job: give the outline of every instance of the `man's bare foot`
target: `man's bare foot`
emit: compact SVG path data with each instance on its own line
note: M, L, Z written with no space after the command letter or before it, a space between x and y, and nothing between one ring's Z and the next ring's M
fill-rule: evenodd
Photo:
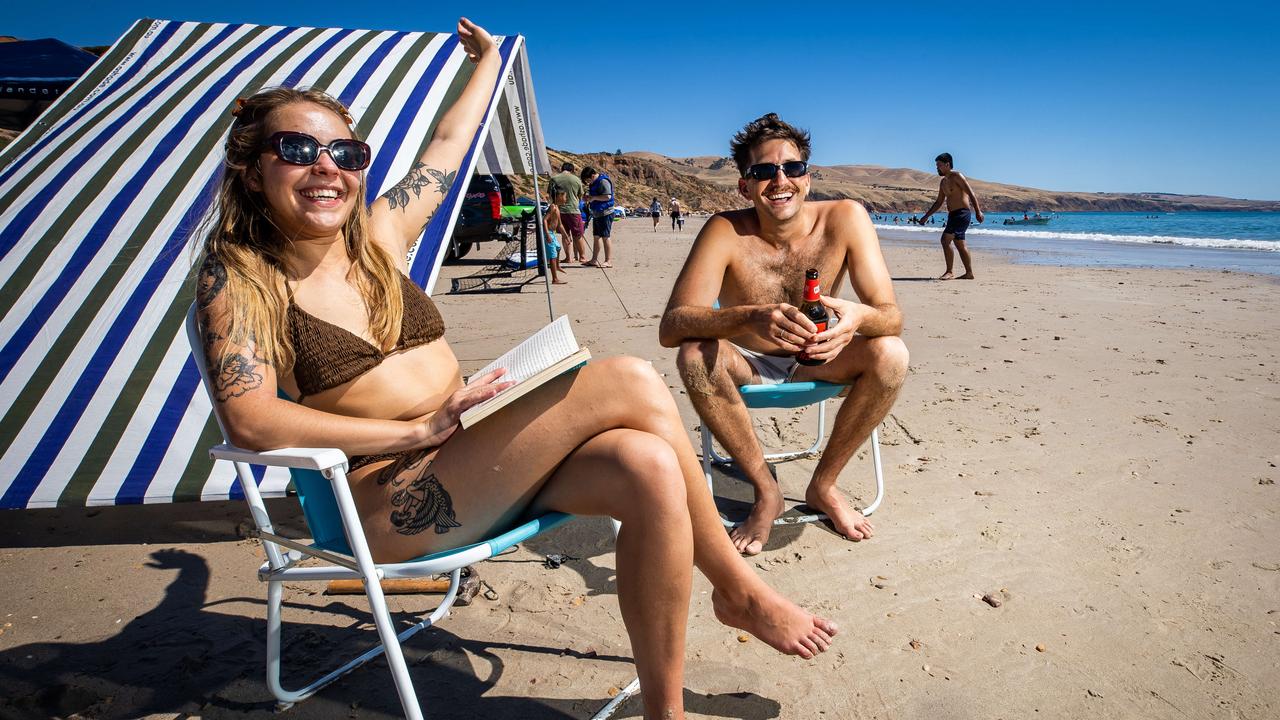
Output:
M954 275L952 271L947 271L937 279L942 280L949 280L954 279Z
M598 267L598 263L594 260L586 260L588 261L583 261L582 265L589 267Z
M568 284L567 280L558 279L553 281L552 285L553 284Z
M807 612L761 582L758 590L735 600L719 589L712 590L713 609L717 619L725 625L747 631L780 652L809 659L827 649L838 630L835 623Z
M776 484L762 492L757 488L755 502L745 521L730 530L730 537L738 552L749 556L759 554L767 542L775 519L780 516L784 509L783 495Z
M869 520L858 511L851 507L840 491L834 487L824 491L816 489L811 485L806 491L806 504L827 515L838 533L850 540L856 541L872 538L874 529Z
M961 276L957 279L967 279L971 280L976 278L972 272L967 272Z

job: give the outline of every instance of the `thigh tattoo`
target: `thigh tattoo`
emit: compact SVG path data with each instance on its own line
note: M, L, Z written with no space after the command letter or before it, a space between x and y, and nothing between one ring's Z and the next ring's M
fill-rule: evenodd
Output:
M418 473L402 476L403 471L418 470L427 454L426 450L404 454L379 474L378 484L382 485L390 482L394 490L391 496L391 503L394 508L390 515L391 522L399 534L416 535L433 526L436 534L443 534L461 525L456 518L451 497L433 473L427 473L431 463L426 464Z

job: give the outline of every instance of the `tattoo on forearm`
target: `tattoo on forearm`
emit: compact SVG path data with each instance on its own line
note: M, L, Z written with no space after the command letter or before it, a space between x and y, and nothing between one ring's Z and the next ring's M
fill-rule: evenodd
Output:
M394 492L391 497L392 506L397 508L390 513L390 521L399 534L416 535L433 526L435 534L445 534L452 528L461 526L454 513L452 499L433 473L413 480L409 485Z
M418 160L406 176L382 195L388 200L391 209L406 209L411 199L409 193L413 193L413 199L421 198L422 189L434 183L436 191L443 195L448 193L456 177L456 171L445 172L428 167Z

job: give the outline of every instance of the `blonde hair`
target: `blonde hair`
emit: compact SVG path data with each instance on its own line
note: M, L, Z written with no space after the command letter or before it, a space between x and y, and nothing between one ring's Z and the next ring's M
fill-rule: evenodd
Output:
M213 262L220 263L226 272L227 338L234 344L254 346L256 354L281 372L291 372L295 358L286 320L288 293L285 282L285 259L292 242L273 224L264 195L247 184L246 177L259 173L258 158L267 146L271 114L284 107L299 103L311 103L336 113L349 125L353 139L359 139L347 110L340 102L320 90L277 87L236 101L235 118L226 141L224 166L214 206L199 228L205 237L199 264L202 273ZM352 265L350 277L366 305L370 332L382 348L395 343L399 337L403 308L400 273L390 255L370 239L369 211L363 201L366 191L364 173L360 173L359 202L342 228L346 251ZM221 365L232 353L224 349L224 357L212 365Z

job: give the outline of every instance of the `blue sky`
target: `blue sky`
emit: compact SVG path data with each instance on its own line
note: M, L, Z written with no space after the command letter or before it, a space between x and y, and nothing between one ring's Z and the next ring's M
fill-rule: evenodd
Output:
M745 122L770 110L813 132L815 163L874 164L932 171L932 157L950 151L959 169L977 178L1058 190L1201 193L1280 201L1280 65L1273 37L1280 27L1277 3L1134 3L1061 5L1057 3L911 3L907 9L888 3L696 3L445 2L319 3L294 0L222 0L215 5L135 0L106 3L70 0L51 12L47 3L28 3L6 10L0 33L26 38L56 37L78 45L109 44L138 17L409 30L450 30L461 12L496 33L526 35L547 144L572 151L650 150L673 156L727 154L728 138Z

